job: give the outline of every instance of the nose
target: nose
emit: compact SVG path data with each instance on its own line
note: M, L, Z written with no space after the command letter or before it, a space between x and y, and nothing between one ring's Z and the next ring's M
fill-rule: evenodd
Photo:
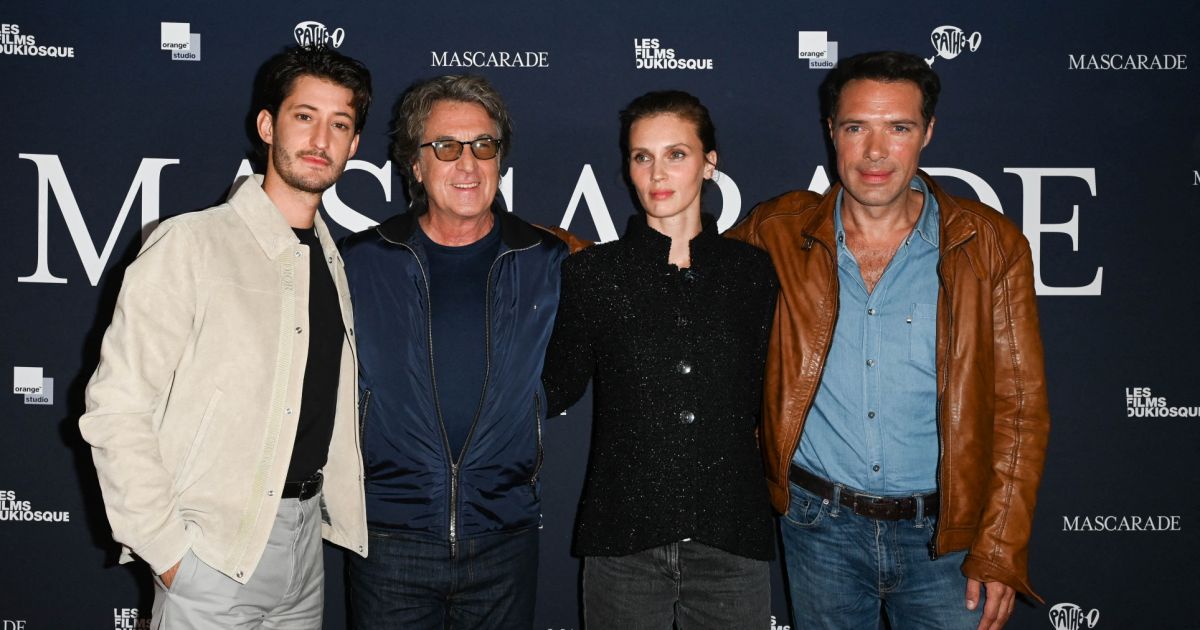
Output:
M864 144L865 156L869 161L876 162L885 159L888 155L887 139L883 133L869 133L867 138Z
M327 125L317 125L314 135L313 141L316 148L323 150L329 147L332 132Z
M462 149L462 153L457 161L456 159L455 167L459 170L470 172L474 171L478 166L478 161L469 146L464 145Z
M665 181L666 177L666 169L662 160L655 160L651 167L651 182L658 182Z

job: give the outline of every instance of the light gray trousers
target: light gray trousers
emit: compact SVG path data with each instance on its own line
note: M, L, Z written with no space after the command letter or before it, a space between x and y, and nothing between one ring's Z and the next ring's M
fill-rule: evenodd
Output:
M200 560L189 550L183 559L169 589L154 575L155 593L151 626L153 630L282 629L319 630L322 626L324 573L318 495L303 502L297 499L282 499L264 554L250 580L244 585L217 571Z

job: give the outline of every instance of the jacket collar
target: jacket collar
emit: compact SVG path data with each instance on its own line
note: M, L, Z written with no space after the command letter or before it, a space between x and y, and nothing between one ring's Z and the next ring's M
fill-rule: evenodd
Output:
M949 195L923 170L918 170L917 174L923 181L938 203L939 213L939 249L943 254L951 248L961 245L975 234L975 229L965 217L965 210ZM803 230L805 241L801 245L803 249L810 249L814 241L821 242L832 252L836 252L834 245L836 238L834 222L834 214L837 204L837 200L843 189L842 184L839 182L832 185L819 204L816 211Z
M508 211L502 198L498 194L494 199L491 209L500 228L501 241L505 249L522 249L534 246L542 241L543 232L520 219ZM411 245L418 227L418 218L428 210L424 204L412 204L406 212L394 216L381 223L376 229L379 235L389 242Z
M671 243L671 238L659 232L648 225L644 214L639 212L629 218L624 236L620 240L642 263L653 265L668 265ZM716 222L713 216L705 213L701 215L702 225L701 232L689 242L691 266L703 266L708 260L712 247L720 237L717 232Z
M300 241L275 204L262 188L263 176L255 174L235 182L227 201L237 215L246 225L267 258L273 259L288 251ZM318 211L314 219L317 233L325 252L333 248L333 242Z

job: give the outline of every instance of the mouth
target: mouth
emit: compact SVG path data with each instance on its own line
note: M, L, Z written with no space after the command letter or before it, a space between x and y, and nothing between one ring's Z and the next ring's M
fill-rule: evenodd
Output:
M655 191L651 191L650 194L651 199L658 201L665 200L671 197L675 192L671 190L657 190Z
M470 183L454 183L450 184L452 188L465 191L472 190L478 188L479 184L478 182L472 182Z
M329 166L332 162L328 157L322 153L303 153L298 155L303 162L316 166Z
M886 181L891 177L892 173L891 171L861 171L860 169L859 174L863 181L867 183L882 183Z

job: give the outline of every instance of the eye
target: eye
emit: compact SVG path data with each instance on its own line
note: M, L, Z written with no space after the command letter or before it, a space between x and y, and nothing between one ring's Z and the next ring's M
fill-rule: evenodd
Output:
M651 158L648 154L639 152L640 153L635 153L632 157L632 161L639 164L649 162Z
M912 129L906 125L896 125L892 127L894 132L901 133L907 133Z
M297 119L303 121L309 121L312 119L311 116L305 113L299 113L295 115Z
M336 128L340 130L348 130L350 126L342 122L336 122L332 125Z
M848 133L857 133L861 130L861 126L857 125L848 125L843 128Z
M670 153L670 158L677 160L683 159L687 157L687 155L684 151L676 149Z

